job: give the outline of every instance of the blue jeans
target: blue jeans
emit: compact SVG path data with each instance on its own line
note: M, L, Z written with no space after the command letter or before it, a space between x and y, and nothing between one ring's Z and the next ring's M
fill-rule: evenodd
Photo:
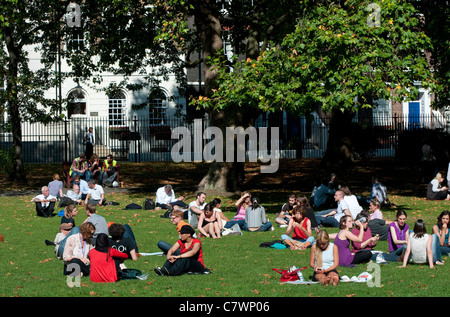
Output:
M328 209L323 211L315 212L315 213L317 225L322 225L326 227L337 227L339 226L339 222L333 216L323 217L327 214L331 212L336 209Z
M314 244L315 240L316 239L312 236L311 236L306 239L294 239L290 237L290 236L286 234L282 234L281 237L281 239L282 241L287 240L293 240L303 242L310 242L311 245L308 247L310 247Z
M84 175L85 177L86 182L90 181L91 173L92 172L88 171L81 173L76 171L72 171L72 177L73 179L75 175L80 175L80 177L81 179Z
M161 240L157 242L157 246L162 250L164 254L167 254L170 249L171 249L172 245L164 241ZM172 254L175 255L180 255L180 249L178 249Z
M58 248L58 254L61 258L63 255L63 254L67 238L72 235L80 232L80 230L78 226L77 226L73 228L72 229L61 242Z
M266 222L266 223L261 225L257 231L266 231L270 230L270 229L272 226L271 222ZM249 231L250 231L246 223L244 221L244 224L242 228L242 230Z
M442 254L440 245L439 241L439 237L435 234L433 234L431 235L432 239L432 248L431 246L433 257L433 263L436 263L436 261L442 261Z
M330 216L326 217L322 216L316 216L316 220L318 225L322 225L326 227L339 227L339 222L333 217L335 216Z
M233 220L233 219L229 221L225 224L224 228L230 228L234 226L236 224L238 224L241 229L243 229L245 224L245 220L244 219L238 220Z

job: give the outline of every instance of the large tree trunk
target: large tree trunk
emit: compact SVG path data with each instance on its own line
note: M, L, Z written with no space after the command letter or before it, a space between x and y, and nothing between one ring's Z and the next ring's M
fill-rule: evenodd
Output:
M212 57L223 48L222 31L219 14L215 0L201 0L197 2L196 10L194 14L194 21L201 38L203 59L205 88L205 94L208 98L215 87L216 89L217 70L207 62L208 57ZM235 191L238 189L239 184L242 180L243 164L234 162L213 162L210 167L207 173L198 186L198 190ZM213 111L209 112L210 118L210 125L219 128L224 132L227 126L233 126L231 118L228 112L226 116L223 111ZM223 153L226 153L226 147Z
M331 120L329 122L329 137L327 145L327 149L323 157L321 164L322 167L332 170L338 168L344 168L350 166L354 163L354 156L352 150L352 120L354 113L350 111L345 111L343 112L338 109L332 112Z
M10 180L15 183L26 183L26 175L23 161L22 144L21 115L20 115L18 102L18 89L17 85L18 71L18 67L20 56L20 49L15 46L10 32L5 32L4 36L9 56L8 73L6 87L8 110L8 114L11 122L13 139L14 155L14 160L13 167L9 174Z
M217 9L217 4L215 0L199 0L197 2L194 21L201 38L204 63L205 95L209 97L213 89L217 88L217 70L207 63L207 58L214 55L223 48L222 29L220 21L220 15ZM199 190L211 190L223 192L235 192L239 190L244 180L244 162L237 162L237 145L235 142L235 159L231 162L219 162L214 161L211 165L207 173L198 185ZM217 111L209 111L210 125L221 129L224 136L226 135L225 130L228 126L233 128L240 127L245 129L252 125L258 114L256 111L246 109L242 107L235 107L229 106L225 112L221 110ZM253 59L257 57L259 53L259 35L258 30L254 29L249 31L246 43L247 47L245 56ZM227 153L227 147L233 146L224 142L223 147L223 153Z

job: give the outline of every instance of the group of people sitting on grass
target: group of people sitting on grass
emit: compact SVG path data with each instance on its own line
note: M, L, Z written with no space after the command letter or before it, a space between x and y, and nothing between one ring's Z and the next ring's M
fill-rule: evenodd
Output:
M274 230L272 223L267 220L265 209L260 203L260 199L256 196L251 196L249 192L244 192L235 204L237 211L235 215L231 220L226 217L221 209L221 200L217 197L207 204L206 199L206 193L202 192L197 193L195 200L187 204L183 200L184 196L176 198L174 191L171 185L166 185L157 189L156 196L156 210L164 210L164 214L160 217L169 217L174 210L182 210L184 214L183 216L194 229L198 229L200 234L207 237L218 238L225 235L232 234L241 234L242 230L247 231L263 231Z
M450 211L445 210L438 217L431 234L427 234L425 223L419 219L415 223L412 231L406 223L407 215L403 210L398 210L395 221L390 221L383 218L379 197L382 197L384 204L392 205L389 201L384 187L376 180L368 206L368 212L358 203L363 200L353 195L346 186L336 186L333 197L335 205L329 204L330 209L318 210L315 199L320 189L313 194L315 210L306 196L290 195L275 218L275 225L287 229L281 236L282 242L289 248L295 250L305 250L310 248L310 264L314 269L313 280L326 284L336 285L339 280L337 266L350 267L373 260L379 263L400 262L404 268L410 260L415 263L428 263L430 268L443 264L442 255L448 255L450 251L448 243ZM167 185L158 189L156 197L156 207L166 211L161 217L168 217L175 226L179 238L173 245L161 240L156 244L166 256L166 260L162 267L155 267L155 274L163 276L174 276L187 273L198 274L206 274L211 271L204 265L201 237L219 238L228 234L240 234L244 231L263 231L274 230L272 223L267 219L265 209L258 198L245 191L235 203L236 213L232 219L228 219L221 210L221 200L216 198L207 204L205 192L198 192L195 200L187 204L183 202L184 197L176 197L171 185ZM129 226L105 222L105 218L96 214L96 204L91 203L85 198L87 219L79 227L75 226L74 218L78 212L76 204L66 205L59 230L54 242L46 241L48 245L54 245L56 255L64 261L64 274L89 275L93 282L113 282L119 280L122 272L126 268L123 263L125 259L137 260L139 254L133 232ZM35 202L43 205L51 202L48 186L43 192L44 198L36 198ZM379 240L387 240L390 248L384 252L375 248ZM328 233L324 227L335 227L340 229L337 233Z
M97 154L93 154L88 159L84 153L81 153L78 157L73 160L68 171L69 176L73 178L77 175L85 179L88 183L91 179L93 180L97 179L97 184L103 187L108 186L112 186L118 177L118 170L119 166L117 161L113 159L113 154L108 154L105 160L100 159ZM69 183L65 185L69 187Z
M54 247L57 258L62 259L64 263L63 275L80 276L89 276L91 281L96 282L114 282L120 279L120 275L127 268L124 264L125 259L137 260L139 255L135 237L131 227L127 224L120 224L106 221L104 217L97 214L95 205L88 203L85 207L87 217L80 226L75 226L75 218L78 214L78 206L71 204L65 207L59 228L59 232L56 235L54 241L46 240L46 244Z
M447 209L437 217L437 222L432 228L432 234L428 234L425 223L422 219L417 219L412 231L406 223L406 213L400 209L397 214L396 220L389 225L388 232L389 252L380 252L373 249L381 238L377 235L372 236L366 220L367 214L361 216L354 222L351 216L346 215L341 218L338 233L329 234L326 230L318 230L315 244L311 246L310 265L314 270L313 280L323 284L338 285L339 277L337 270L338 266L350 267L360 263L365 263L372 259L382 263L387 260L401 262L400 268L406 267L409 261L420 264L428 264L431 269L436 265L443 265L442 254L449 256L450 248L448 243L449 233L448 229L450 213Z
M52 217L56 215L54 213L56 204L59 200L59 207L64 207L71 204L85 204L104 205L106 202L104 188L105 185L111 185L117 176L117 161L113 160L112 155L108 155L106 160L102 163L99 160L97 155L93 154L90 161L86 161L86 155L82 154L74 160L70 168L69 174L73 181L72 189L67 190L66 194L63 193L64 183L56 172L53 176L53 180L41 188L41 194L35 196L32 200L35 204L36 212L38 216L45 217ZM95 175L98 175L98 184L95 183ZM66 187L70 187L68 183Z

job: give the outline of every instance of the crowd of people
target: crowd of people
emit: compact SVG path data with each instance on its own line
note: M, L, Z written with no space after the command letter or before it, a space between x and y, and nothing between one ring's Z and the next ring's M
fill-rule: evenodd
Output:
M338 183L336 175L332 174L329 180L323 179L312 191L311 197L291 194L275 216L273 225L269 220L260 198L245 191L235 203L236 212L230 220L221 210L223 204L218 197L207 202L207 193L198 192L194 200L187 204L182 196L177 197L171 185L162 186L156 190L156 210L162 211L161 217L168 217L175 227L179 239L173 244L161 240L156 244L166 257L164 264L153 269L156 274L162 276L175 276L183 274L206 274L210 273L203 260L202 237L220 239L224 236L249 232L274 230L276 226L285 229L279 239L291 250L310 250L310 266L314 269L313 280L323 284L337 285L339 281L338 266L350 267L373 260L378 263L397 262L404 268L409 261L416 263L426 263L431 267L444 264L441 255L448 255L450 251L448 241L450 212L445 210L437 218L437 222L428 235L424 221L418 218L412 231L406 222L407 216L406 211L398 210L395 220L384 219L381 206L395 206L388 198L386 187L377 178L373 178L371 196L366 198L353 195L349 188ZM120 279L121 270L125 269L124 260L128 259L137 260L139 255L136 240L129 225L109 223L96 212L96 208L105 204L103 186L95 183L88 166L83 175L75 166L72 170L73 187L64 195L59 177L56 173L51 182L42 188L42 193L31 200L36 203L36 211L39 216L50 217L58 200L65 209L58 232L53 242L46 240L47 245L55 245L55 255L64 261L64 274L69 275L89 276L93 282L114 282ZM439 182L439 192L446 188L444 175L440 171L429 187L434 189ZM82 204L86 210L86 219L80 226L76 226L75 219ZM388 241L388 249L383 251L375 248L380 240ZM340 229L337 233L326 232L328 227ZM84 162L82 155L73 162L79 164ZM111 156L108 166L116 166ZM97 159L94 153L91 158Z

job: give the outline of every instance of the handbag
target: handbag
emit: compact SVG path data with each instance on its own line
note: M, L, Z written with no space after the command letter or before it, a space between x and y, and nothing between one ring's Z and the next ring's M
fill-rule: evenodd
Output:
M297 281L299 278L298 272L307 268L308 267L302 267L304 268L300 268L290 271L292 270L277 269L275 268L271 269L281 274L280 281L281 282L288 282Z

